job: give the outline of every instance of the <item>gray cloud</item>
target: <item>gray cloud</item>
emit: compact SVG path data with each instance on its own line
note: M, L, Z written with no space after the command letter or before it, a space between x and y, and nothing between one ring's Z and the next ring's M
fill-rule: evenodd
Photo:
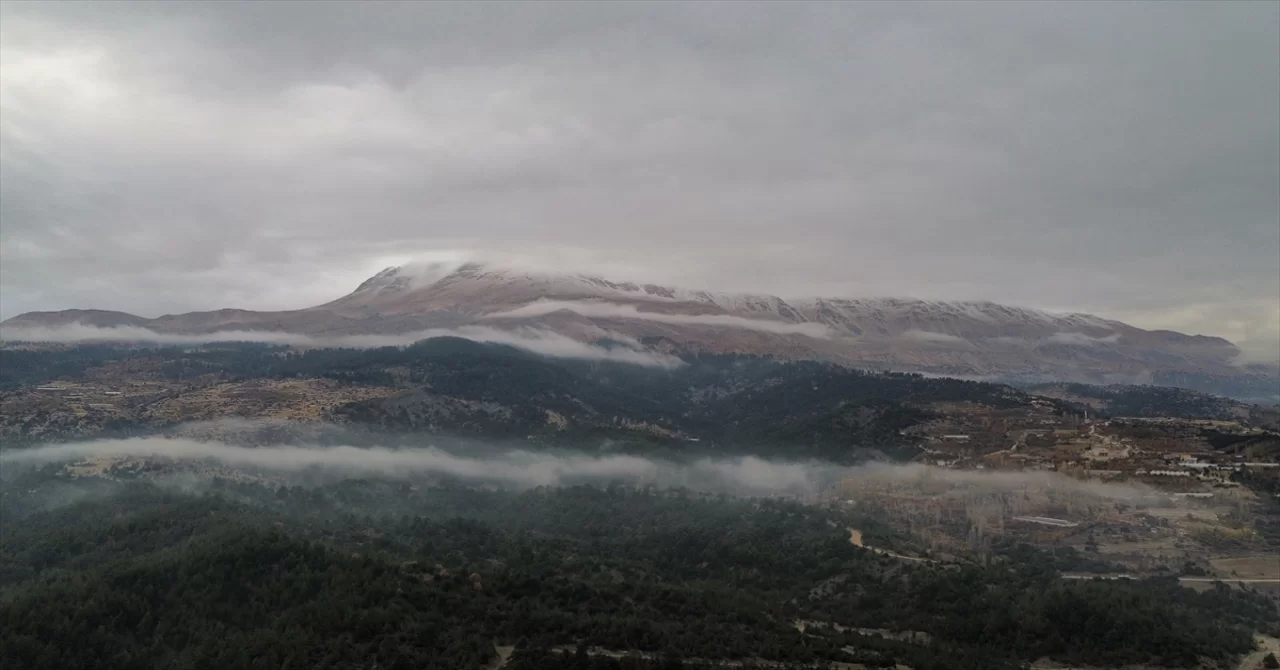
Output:
M607 331L600 330L600 335L631 347L603 347L585 343L551 331L529 328L513 331L482 327L466 326L455 329L431 329L395 335L366 335L319 337L277 331L222 331L206 334L164 334L140 327L101 327L77 324L50 328L7 327L0 330L0 341L56 342L61 343L90 342L140 342L164 344L200 344L220 342L248 342L322 348L357 348L402 347L422 340L441 337L456 337L479 342L502 344L550 357L611 361L653 367L673 368L685 365L682 360L674 356L642 350L640 344L632 338L613 336Z
M5 2L0 17L0 313L75 307L120 309L145 315L220 307L291 308L332 300L392 260L458 250L529 257L544 264L699 288L829 296L910 295L924 298L984 299L1126 319L1139 325L1222 335L1265 353L1280 343L1280 9L1276 3L636 3L559 4L37 3Z

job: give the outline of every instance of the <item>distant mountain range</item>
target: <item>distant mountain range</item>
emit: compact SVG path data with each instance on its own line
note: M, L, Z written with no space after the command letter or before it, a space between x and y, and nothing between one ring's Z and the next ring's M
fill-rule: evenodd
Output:
M508 331L548 330L584 342L608 341L667 353L696 352L764 354L791 359L824 359L861 367L1012 381L1052 380L1095 383L1144 383L1185 387L1223 395L1264 400L1280 397L1280 371L1268 367L1234 365L1240 350L1222 338L1143 329L1086 314L1058 314L985 302L946 302L891 298L785 300L776 296L729 294L614 281L587 275L535 272L476 264L458 266L418 265L388 268L362 283L353 293L328 303L300 310L268 312L229 309L146 318L120 312L89 310L26 313L0 323L4 339L39 339L72 327L91 340L97 327L116 334L142 328L160 335L191 335L248 331L256 334L289 333L316 338L410 334L431 329L483 328Z

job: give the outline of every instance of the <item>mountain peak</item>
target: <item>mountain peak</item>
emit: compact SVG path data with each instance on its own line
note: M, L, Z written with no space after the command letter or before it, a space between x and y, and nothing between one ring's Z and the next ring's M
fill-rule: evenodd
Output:
M479 266L471 263L463 264L440 262L416 262L397 266L388 266L360 284L352 295L373 292L401 292L419 289L430 285L449 275L458 273L466 269Z

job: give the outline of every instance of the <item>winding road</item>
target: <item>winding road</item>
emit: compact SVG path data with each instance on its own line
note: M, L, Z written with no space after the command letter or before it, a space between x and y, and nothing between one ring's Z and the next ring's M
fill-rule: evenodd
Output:
M850 527L846 529L850 532L850 541L853 545L873 552L879 554L907 561L927 563L938 563L937 560L920 557L915 557L898 554L885 549L868 546L863 543L861 531Z

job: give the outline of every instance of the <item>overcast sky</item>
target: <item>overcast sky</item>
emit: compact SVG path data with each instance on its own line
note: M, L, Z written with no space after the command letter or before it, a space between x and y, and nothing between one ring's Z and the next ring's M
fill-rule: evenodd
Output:
M1086 311L1135 323L1273 344L1280 341L1280 2L826 4L268 3L0 3L0 314L78 307L120 309L144 315L222 307L297 308L336 298L388 263L468 252L695 287L802 295L987 299L1048 309Z

